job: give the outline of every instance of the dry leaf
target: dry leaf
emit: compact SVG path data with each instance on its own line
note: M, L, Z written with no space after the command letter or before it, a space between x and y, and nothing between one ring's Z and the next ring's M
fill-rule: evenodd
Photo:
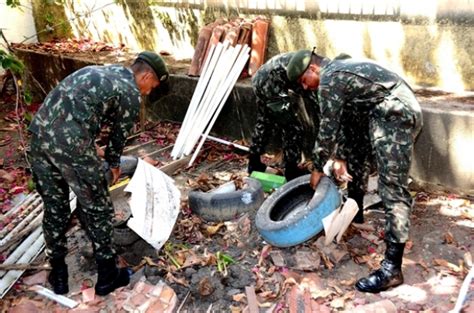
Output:
M286 266L286 262L281 251L279 250L273 250L275 251L270 251L270 254L269 252L272 261L274 265L278 267L282 267Z
M209 235L211 236L217 233L220 229L220 228L224 226L224 223L220 223L214 226L206 226L205 228L205 232Z
M197 264L201 264L206 263L206 260L202 257L198 256L194 251L190 250L187 250L188 254L186 257L185 261L183 262L181 267L183 268L191 266Z
M260 255L258 263L258 266L262 266L264 259L266 259L270 252L271 252L272 246L270 245L265 245L262 249Z
M183 278L178 279L169 272L168 272L165 277L169 282L173 283L173 282L181 285L187 287L189 286L188 282Z
M448 232L443 235L443 243L448 244L454 244L456 243L454 237L451 232Z
M208 277L204 277L198 284L198 290L201 296L207 296L213 293L214 291L214 287Z
M264 291L258 294L258 297L262 299L262 301L267 301L269 300L274 299L278 296L271 290L267 290L269 291Z
M243 299L247 296L243 293L238 293L240 294L233 295L233 301L239 302L243 301L241 300Z
M348 280L341 280L340 283L341 285L346 286L353 286L355 283L356 282L356 278L354 277Z
M419 260L417 264L421 266L425 271L429 271L429 267L428 266L423 260Z
M320 259L321 259L318 253L313 251L297 251L295 255L294 254L295 262L296 264L294 268L300 270L314 270L318 268L320 264Z
M334 266L327 256L322 252L320 250L319 253L323 262L325 265L327 269L331 270Z
M436 265L440 266L445 267L455 272L459 272L461 271L460 267L457 266L451 263L446 260L442 259L434 259L433 262L434 265Z
M344 297L339 297L334 299L333 299L330 304L331 307L335 309L340 309L344 308L345 301Z

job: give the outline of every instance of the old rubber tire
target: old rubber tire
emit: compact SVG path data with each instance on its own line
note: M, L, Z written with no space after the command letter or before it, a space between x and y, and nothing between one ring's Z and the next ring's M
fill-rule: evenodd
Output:
M248 177L244 178L245 186L242 190L235 190L235 184L234 187L234 191L226 192L221 192L234 182L230 182L210 192L195 191L191 191L188 198L190 209L205 220L210 221L225 221L233 219L243 213L258 209L263 202L264 198L264 194L260 181Z
M274 246L281 247L290 247L301 243L311 238L323 230L322 219L339 207L341 203L341 197L336 186L329 178L323 176L315 192L309 185L310 175L304 175L289 182L278 189L271 195L267 198L258 211L255 220L257 229L264 240Z

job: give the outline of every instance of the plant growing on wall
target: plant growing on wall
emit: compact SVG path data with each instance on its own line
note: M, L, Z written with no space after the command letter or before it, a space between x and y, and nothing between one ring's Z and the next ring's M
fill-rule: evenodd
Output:
M1 49L0 50L0 61L1 67L5 70L10 70L12 73L21 75L24 69L24 64L13 55Z
M13 8L17 7L21 5L20 0L7 0L6 3L7 6L9 6Z

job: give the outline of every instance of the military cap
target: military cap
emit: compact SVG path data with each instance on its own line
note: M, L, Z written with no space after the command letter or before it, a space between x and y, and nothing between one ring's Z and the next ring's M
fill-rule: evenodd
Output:
M139 59L143 61L149 65L154 71L160 82L163 82L167 80L169 76L169 72L166 65L164 60L157 54L153 52L149 51L142 51L137 57L137 59Z
M289 81L293 82L297 80L306 70L308 68L311 61L311 57L313 52L312 50L298 50L293 56L290 60L287 69L287 76Z

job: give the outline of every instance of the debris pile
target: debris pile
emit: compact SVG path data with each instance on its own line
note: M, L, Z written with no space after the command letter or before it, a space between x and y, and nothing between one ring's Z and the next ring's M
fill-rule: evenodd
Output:
M63 39L56 39L46 42L41 42L29 44L16 43L12 43L12 47L16 49L25 49L42 52L55 53L67 53L90 52L115 51L118 52L122 51L126 51L125 44L115 45L109 43L92 41L94 40L87 38L70 38L66 39L62 38Z

